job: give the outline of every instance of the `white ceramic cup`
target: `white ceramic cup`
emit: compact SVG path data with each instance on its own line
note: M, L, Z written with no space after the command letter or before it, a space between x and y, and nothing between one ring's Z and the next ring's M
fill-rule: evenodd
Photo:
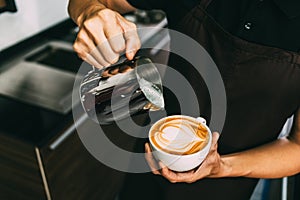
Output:
M181 172L190 170L195 168L201 164L206 157L210 149L212 141L212 134L210 130L206 124L206 120L205 119L200 117L196 118L190 117L191 116L179 115L173 115L161 119L157 121L157 122L153 124L149 132L149 136L150 146L152 150L152 152L155 158L160 161L170 169L176 171ZM150 136L151 133L153 128L159 123L169 118L176 118L174 117L179 117L183 119L187 119L192 120L198 123L201 123L207 130L209 139L207 144L199 151L195 153L186 155L171 154L162 150L155 146Z

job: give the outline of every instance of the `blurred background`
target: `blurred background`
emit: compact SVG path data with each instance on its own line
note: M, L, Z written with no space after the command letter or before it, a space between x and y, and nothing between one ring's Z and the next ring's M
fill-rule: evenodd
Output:
M76 132L71 109L72 101L71 96L74 82L78 68L82 65L82 60L78 58L72 48L72 44L75 39L79 28L69 18L67 12L68 0L0 0L0 121L0 199L103 199L114 200L118 198L118 193L122 186L126 174L109 168L97 161L83 146ZM253 195L251 200L300 200L300 180L299 175L282 179L260 180ZM155 30L142 37L142 45L157 47L152 49L143 49L138 53L151 58L153 62L166 64L168 59L168 52L159 50L168 47L170 39L166 30ZM125 14L126 18L136 23L138 27L155 27L160 28L167 27L167 21L163 12L155 10L147 11L138 10L137 12ZM103 128L108 132L113 133L108 136L114 143L129 151L134 151L136 140L120 131L114 123ZM136 122L142 124L148 120L142 114L135 117ZM282 136L287 133L292 121L289 121L283 131ZM85 122L84 117L79 125L84 126ZM87 71L91 70L91 66L86 65Z

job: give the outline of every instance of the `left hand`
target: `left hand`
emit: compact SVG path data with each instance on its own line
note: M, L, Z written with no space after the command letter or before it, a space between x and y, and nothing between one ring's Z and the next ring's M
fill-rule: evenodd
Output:
M145 157L151 169L153 174L160 175L161 175L173 183L181 182L192 183L206 177L219 177L222 171L223 163L221 159L220 154L217 152L218 144L217 142L220 134L214 131L213 135L212 144L209 152L207 156L200 166L198 168L185 172L176 172L171 170L161 162L157 162L154 158L151 151L150 147L148 143L145 144L145 150L146 152Z

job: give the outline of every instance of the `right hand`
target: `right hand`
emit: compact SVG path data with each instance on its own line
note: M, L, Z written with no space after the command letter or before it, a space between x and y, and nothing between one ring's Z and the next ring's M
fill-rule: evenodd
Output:
M192 183L204 178L209 178L207 177L213 178L222 177L223 171L225 169L225 165L220 155L217 150L218 148L218 140L220 135L218 132L214 132L212 136L212 144L208 154L206 158L198 168L185 172L176 172L171 170L160 161L157 163L156 159L153 157L151 149L148 143L145 144L145 158L148 163L151 170L153 174L160 175L164 177L168 180L173 183L182 182L188 183Z
M135 24L127 20L118 13L112 10L105 8L100 8L85 14L83 13L81 24L78 24L80 29L78 33L77 37L74 43L73 47L79 56L81 58L85 61L94 66L101 69L117 62L119 58L120 54L125 52L126 56L129 60L133 59L135 54L141 46L139 38L137 33L137 29Z

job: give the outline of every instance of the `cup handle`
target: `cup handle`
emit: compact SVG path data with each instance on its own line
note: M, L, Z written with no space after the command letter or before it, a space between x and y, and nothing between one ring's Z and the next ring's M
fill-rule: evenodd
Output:
M206 125L206 120L205 119L201 117L198 117L195 119L201 123Z

